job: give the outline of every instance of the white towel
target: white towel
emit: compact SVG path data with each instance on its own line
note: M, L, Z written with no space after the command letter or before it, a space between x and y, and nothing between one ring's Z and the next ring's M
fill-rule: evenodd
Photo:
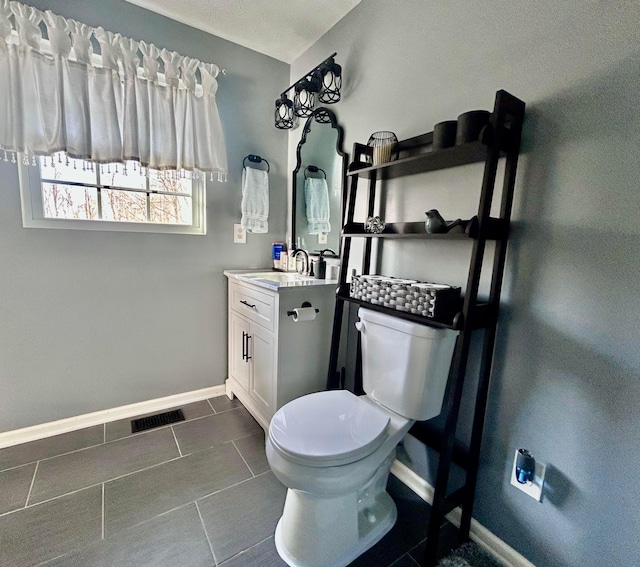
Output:
M307 178L305 181L305 193L306 213L308 224L308 230L309 234L329 233L331 231L330 222L330 209L327 183L324 178Z
M241 224L242 228L252 233L268 233L269 197L269 188L268 175L267 171L249 167L250 168L243 168L242 183L242 194L241 209L242 215Z

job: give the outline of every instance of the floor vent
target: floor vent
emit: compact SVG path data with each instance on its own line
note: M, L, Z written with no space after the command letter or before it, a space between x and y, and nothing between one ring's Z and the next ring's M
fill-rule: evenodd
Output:
M136 433L142 431L164 426L185 420L182 410L178 409L142 418L136 419L131 421L132 433Z

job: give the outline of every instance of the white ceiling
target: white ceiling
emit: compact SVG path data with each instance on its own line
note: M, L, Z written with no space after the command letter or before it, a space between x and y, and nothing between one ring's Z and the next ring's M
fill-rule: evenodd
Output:
M129 2L288 63L292 63L347 13L362 0L158 0L126 0Z

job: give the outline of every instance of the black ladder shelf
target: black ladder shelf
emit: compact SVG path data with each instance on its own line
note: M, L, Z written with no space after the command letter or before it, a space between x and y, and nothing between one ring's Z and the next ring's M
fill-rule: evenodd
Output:
M402 141L398 144L399 156L397 160L380 165L351 168L347 175L350 179L341 242L341 267L335 312L328 382L328 389L343 388L343 378L338 370L338 364L344 306L347 302L361 305L373 310L434 327L460 330L453 358L449 384L441 415L445 425L440 433L414 426L411 431L419 440L440 453L427 535L426 551L421 565L428 567L436 565L440 530L446 515L459 505L462 509L459 537L460 541L468 541L493 356L517 165L520 148L525 103L503 90L496 92L494 110L478 141L430 152L433 138L432 132ZM373 238L469 239L473 242L467 282L461 309L451 321L438 321L350 298L347 277L352 238L366 238L362 258L362 274L370 274ZM380 235L365 232L363 223L353 222L359 178L369 179L367 216L374 216L377 181L480 162L485 164L477 216L468 223L465 232L441 234L427 234L423 222L389 223ZM456 441L456 430L472 335L475 329L484 329L482 349L471 436L468 449L459 447ZM478 302L478 289L487 240L496 241L488 301ZM505 159L499 218L492 218L490 214L500 157ZM466 472L465 485L448 495L447 490L452 461L462 467ZM357 163L363 155L371 155L371 148L355 143L354 159ZM361 384L356 384L356 393L362 393Z

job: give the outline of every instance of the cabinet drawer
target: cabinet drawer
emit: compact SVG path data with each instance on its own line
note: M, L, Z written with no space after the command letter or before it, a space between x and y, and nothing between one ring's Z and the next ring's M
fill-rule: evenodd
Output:
M241 286L233 282L230 288L229 306L231 310L235 311L243 315L247 318L258 323L269 330L273 330L274 326L274 322L275 300L273 296L248 287Z

